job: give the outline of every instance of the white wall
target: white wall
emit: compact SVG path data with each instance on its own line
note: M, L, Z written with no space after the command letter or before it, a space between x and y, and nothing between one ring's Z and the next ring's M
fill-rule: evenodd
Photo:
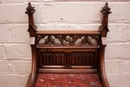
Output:
M31 70L31 50L29 44L29 35L27 31L28 27L27 23L28 19L27 15L25 13L28 1L31 1L33 6L36 8L36 13L35 11L34 16L38 29L62 29L67 30L74 29L83 30L88 29L93 30L97 30L100 24L101 20L101 15L100 11L101 9L104 5L106 0L98 0L83 2L83 0L79 2L71 2L68 0L69 2L48 2L49 0L41 1L43 0L0 0L0 87L25 87L25 85L27 81L28 76ZM109 15L109 28L110 32L108 34L108 44L106 48L106 53L105 57L106 63L106 71L109 82L111 86L112 87L130 87L130 67L129 69L130 63L130 0L126 0L121 2L118 0L114 0L117 2L109 2L109 6L110 6L112 12L113 13ZM107 0L108 1L113 1L111 0Z

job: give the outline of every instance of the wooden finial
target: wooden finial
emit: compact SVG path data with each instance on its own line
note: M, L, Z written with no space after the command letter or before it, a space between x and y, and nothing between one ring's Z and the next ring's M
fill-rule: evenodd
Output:
M26 9L26 12L24 13L28 14L28 23L29 27L28 30L30 34L31 37L35 36L36 30L37 28L34 22L33 13L35 12L35 8L34 10L35 7L32 7L31 3L29 1L28 6Z
M108 15L112 12L109 10L112 10L108 7L108 3L106 3L104 7L103 6L101 12L106 15Z
M101 25L99 28L99 30L101 33L102 37L106 37L108 30L109 32L108 25L108 16L111 12L109 6L108 8L108 3L106 3L104 7L103 6L101 12L103 15L103 17Z
M34 10L35 7L32 7L31 3L29 1L28 6L26 9L26 12L25 13L29 15L31 15L35 12L35 8Z

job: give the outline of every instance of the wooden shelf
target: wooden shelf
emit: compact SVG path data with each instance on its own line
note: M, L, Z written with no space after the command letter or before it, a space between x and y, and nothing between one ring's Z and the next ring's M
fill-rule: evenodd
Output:
M102 34L98 31L94 31L82 30L39 30L35 33L38 34L90 34L93 35L91 34L96 35Z

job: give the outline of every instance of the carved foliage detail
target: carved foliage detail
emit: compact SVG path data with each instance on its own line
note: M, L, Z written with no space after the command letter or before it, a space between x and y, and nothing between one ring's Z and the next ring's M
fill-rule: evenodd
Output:
M32 7L31 3L28 3L28 7L26 8L26 12L25 13L29 15L33 14L35 12L35 8L34 10L35 7Z
M103 6L101 12L106 15L110 14L111 12L109 6L108 8L108 3L106 3L104 7Z
M99 44L99 36L97 35L38 35L37 44L40 46L99 46L100 42Z

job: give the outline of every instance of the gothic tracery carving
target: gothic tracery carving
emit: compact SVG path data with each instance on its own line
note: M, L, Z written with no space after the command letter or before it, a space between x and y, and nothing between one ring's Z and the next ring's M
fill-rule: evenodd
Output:
M37 44L40 46L99 46L100 42L99 44L99 36L97 35L40 35L38 36L37 37Z

